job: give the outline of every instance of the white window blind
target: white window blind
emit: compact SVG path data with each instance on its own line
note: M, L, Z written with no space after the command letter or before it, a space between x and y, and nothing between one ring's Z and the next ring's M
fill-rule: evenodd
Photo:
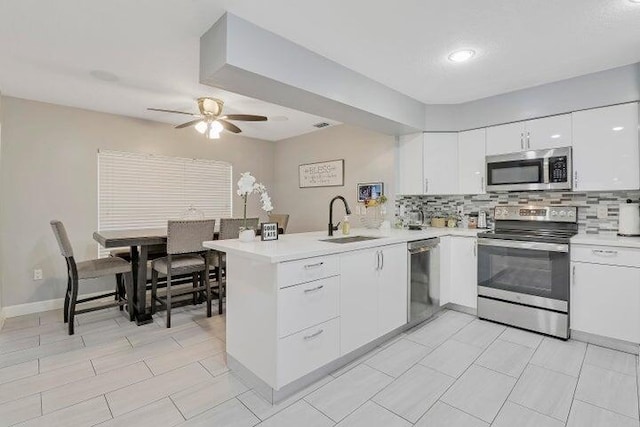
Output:
M204 218L228 218L232 216L232 165L226 162L198 159L192 159L143 154L100 150L98 156L98 229L102 231L106 230L166 227L168 219L180 219L191 206L204 214Z

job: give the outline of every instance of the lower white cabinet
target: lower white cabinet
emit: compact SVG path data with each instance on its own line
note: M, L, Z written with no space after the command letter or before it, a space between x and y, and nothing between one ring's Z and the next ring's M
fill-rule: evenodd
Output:
M570 293L570 328L574 330L635 343L640 343L640 268L580 262L573 261L572 266L572 281Z
M340 338L341 354L346 354L372 341L390 331L405 324L407 320L407 244L400 244L344 253L340 256L341 288L340 298L341 328Z
M449 283L443 284L448 287L448 301L455 304L475 309L477 308L477 239L470 237L460 237L452 236L450 239L449 257L450 269L448 276Z

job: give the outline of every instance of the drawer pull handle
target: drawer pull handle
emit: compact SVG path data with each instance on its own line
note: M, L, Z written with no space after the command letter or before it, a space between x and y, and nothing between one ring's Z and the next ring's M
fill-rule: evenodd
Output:
M324 286L325 285L321 285L314 288L306 289L305 288L304 293L310 293L315 292L321 290Z
M322 334L324 332L323 329L320 329L320 330L310 335L306 336L304 336L304 340L310 340L316 338Z
M323 262L317 262L319 263L305 265L304 268L307 269L315 268L320 267L325 263Z
M611 250L597 250L595 249L591 251L596 255L609 256L617 256L618 252L619 251Z

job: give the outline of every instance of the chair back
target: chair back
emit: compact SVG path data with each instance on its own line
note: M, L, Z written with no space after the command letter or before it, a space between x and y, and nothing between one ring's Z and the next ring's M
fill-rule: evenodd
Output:
M214 236L215 219L211 220L176 220L168 221L167 234L167 254L182 254L187 253L200 252L204 250L202 243L205 241L213 240Z
M70 258L73 257L73 250L65 228L62 222L58 220L51 220L50 223L59 246L61 254L66 258Z
M237 219L233 218L220 218L220 223L219 240L233 239L237 239L239 236L240 227L244 227L244 219L242 218ZM256 229L259 223L259 218L247 218L247 227L251 228Z
M269 222L276 222L278 223L278 227L283 229L283 233L286 233L286 231L289 219L290 214L270 214L268 215L269 219Z

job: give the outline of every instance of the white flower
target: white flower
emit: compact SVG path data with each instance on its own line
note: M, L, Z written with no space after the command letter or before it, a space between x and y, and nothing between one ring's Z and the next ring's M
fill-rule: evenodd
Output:
M254 191L254 187L256 180L249 172L241 173L241 177L237 184L238 184L238 195L242 196L250 194Z
M273 208L270 196L269 197L268 193L265 191L261 193L262 209L267 212L269 212L274 209Z

